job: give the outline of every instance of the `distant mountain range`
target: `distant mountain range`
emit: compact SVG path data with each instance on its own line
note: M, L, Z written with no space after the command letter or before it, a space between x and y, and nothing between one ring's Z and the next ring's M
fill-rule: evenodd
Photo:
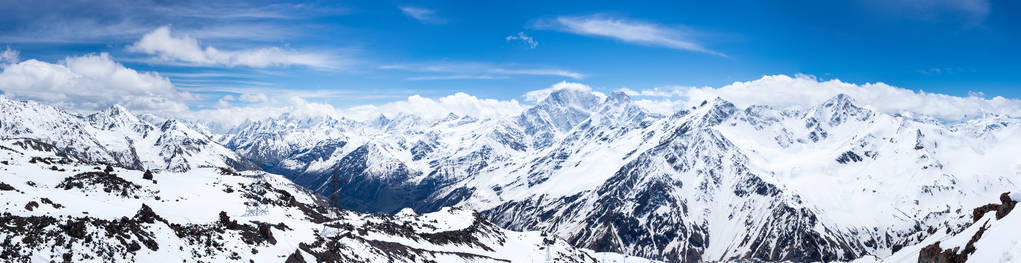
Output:
M362 122L330 118L297 118L286 114L272 119L246 122L223 135L221 143L270 171L287 176L299 184L335 198L340 207L368 212L393 213L407 206L426 213L449 205L478 211L498 225L512 229L548 231L568 240L575 245L600 251L612 251L661 260L690 262L741 259L808 261L852 260L867 255L886 256L930 236L932 229L959 231L970 225L965 213L995 194L1018 188L1021 165L1021 120L1004 116L990 115L966 121L949 123L915 114L884 114L841 94L813 107L789 108L754 106L739 108L720 98L667 116L649 113L621 92L605 96L587 91L565 89L556 91L515 117L486 119L452 114L441 120L425 120L409 114Z
M110 221L123 217L136 236L99 244L133 260L146 260L171 250L135 249L131 241L154 240L192 253L171 253L180 258L210 261L299 257L324 261L485 261L546 259L530 256L545 253L565 261L590 262L627 255L670 262L751 260L760 261L833 261L909 259L934 242L978 232L973 213L1003 192L1021 192L1021 119L993 115L957 122L946 122L913 113L886 114L841 94L813 107L737 106L723 99L713 99L666 116L646 111L623 93L604 94L561 88L517 115L495 119L451 114L441 119L426 119L409 114L359 121L329 117L303 117L287 114L263 120L250 120L224 133L213 133L198 123L134 115L119 106L88 115L67 112L51 106L0 97L0 152L14 176L0 177L14 191L0 191L9 201L3 221L57 220L42 227L77 228L63 217L99 222L84 237L73 231L73 240L110 232ZM18 242L17 255L56 243L57 230L9 235L22 238L44 238L42 243ZM74 245L42 254L48 259L72 253L72 259L108 257L84 252L95 247ZM29 210L27 203L45 198L72 209ZM246 207L260 203L265 216L251 216ZM164 226L152 221L142 204L166 221ZM194 243L202 238L232 240L214 245ZM103 203L118 204L100 215L80 212L100 210ZM268 240L269 231L281 244L234 240ZM984 254L1010 247L987 245ZM141 178L147 169L159 184ZM1005 218L996 228L1013 229ZM105 163L118 168L111 172L101 171ZM225 251L221 254L196 252L203 249Z

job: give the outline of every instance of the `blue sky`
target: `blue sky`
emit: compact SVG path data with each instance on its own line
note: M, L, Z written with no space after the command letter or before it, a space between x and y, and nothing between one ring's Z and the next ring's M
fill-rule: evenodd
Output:
M960 96L1004 97L1012 99L1021 98L1020 47L1021 29L1021 3L1014 1L960 0L862 0L854 1L630 1L509 1L505 2L469 1L237 2L56 1L48 3L21 1L0 4L0 45L17 54L17 62L33 59L56 64L69 57L107 53L111 61L140 72L153 72L169 79L174 88L188 93L187 107L198 109L266 102L258 97L298 96L307 100L342 107L402 100L412 95L437 98L461 91L482 98L522 100L522 94L563 81L580 82L604 92L621 89L642 90L674 86L718 87L775 74L808 74L822 80L837 79L850 83L882 82L901 88Z

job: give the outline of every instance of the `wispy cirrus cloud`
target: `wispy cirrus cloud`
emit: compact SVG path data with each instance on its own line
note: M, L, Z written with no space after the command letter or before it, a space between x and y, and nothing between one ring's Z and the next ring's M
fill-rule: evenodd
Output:
M963 22L965 25L972 26L981 24L990 13L992 9L991 4L989 0L930 0L926 1L912 0L865 0L864 3L869 6L878 9L892 16L923 20L936 20L936 18L951 18Z
M461 79L496 79L507 78L511 76L550 76L565 77L575 79L581 79L586 76L581 73L563 69L536 67L525 67L518 65L503 65L490 63L476 62L421 62L419 63L395 64L381 66L380 69L391 70L399 70L413 72L434 73L431 75L409 77L408 80L438 80Z
M527 35L523 32L519 32L518 34L509 36L506 37L506 41L519 40L527 45L531 48L536 48L539 44L534 38Z
M487 75L434 75L430 76L426 76L410 77L405 80L452 80L475 79L483 80L500 79L505 79L506 77Z
M417 7L405 6L398 6L401 12L410 17L417 20L422 23L429 24L443 24L448 22L448 20L444 18L438 17L435 10Z
M321 69L337 69L343 67L348 62L332 54L304 52L277 47L269 47L239 50L223 50L210 46L201 46L198 40L186 35L173 35L169 26L162 26L145 35L139 40L126 48L130 51L157 56L158 60L165 62L177 62L205 66L242 66L258 68L281 66L306 66Z
M586 16L562 16L551 19L539 20L533 24L533 28L561 31L580 35L607 38L629 43L651 46L657 46L680 50L699 52L724 57L728 57L724 54L704 47L691 38L691 32L686 32L676 28L649 22L623 18L615 18L599 14Z
M13 50L8 47L4 50L4 51L0 52L0 66L6 65L7 64L11 64L19 62L19 53L17 50Z
M297 25L294 21L312 19L327 16L347 14L348 9L330 4L266 4L244 1L221 2L217 1L163 1L139 3L127 1L74 1L41 0L30 3L9 2L0 6L4 16L0 17L0 24L4 24L4 33L0 35L0 42L7 43L107 43L133 40L159 26L171 24L194 37L209 39L221 37L252 41L277 41L282 38L307 33L315 29ZM287 22L277 24L273 22Z

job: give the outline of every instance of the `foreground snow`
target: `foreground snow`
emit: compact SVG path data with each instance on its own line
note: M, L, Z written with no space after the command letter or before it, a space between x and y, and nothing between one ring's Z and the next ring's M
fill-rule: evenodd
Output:
M921 262L918 255L928 247L939 249L933 251L956 250L964 251L970 241L977 237L977 240L973 242L974 252L966 255L967 262L1000 262L1004 263L1021 261L1021 212L1014 211L997 220L996 211L990 211L983 214L968 227L962 231L954 233L939 232L914 245L908 246L888 257L882 258L875 257L865 258L856 262L868 262L872 261L885 262ZM1016 191L1010 198L1015 202L1021 201L1021 191ZM932 246L938 242L938 247ZM961 255L965 252L957 252Z
M144 172L85 163L14 144L17 140L0 141L0 199L4 200L0 220L0 257L5 261L49 262L54 261L91 262L127 261L138 262L284 262L539 262L550 259L560 262L596 262L599 257L625 258L616 254L598 254L573 247L566 242L537 232L515 232L497 228L471 211L446 208L436 212L419 215L409 210L394 216L364 214L327 207L322 199L278 175L261 172L235 172L221 168L197 168L184 172L156 172L149 181Z

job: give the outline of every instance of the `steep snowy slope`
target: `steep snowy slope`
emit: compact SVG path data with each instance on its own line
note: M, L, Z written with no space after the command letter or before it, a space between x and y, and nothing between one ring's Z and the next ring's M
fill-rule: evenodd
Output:
M51 106L28 101L17 101L0 95L0 139L17 139L23 144L30 144L39 149L51 149L71 158L91 162L103 162L127 168L178 171L184 171L194 168L210 166L215 167L229 167L240 170L255 169L253 164L235 153L175 120L168 120L157 127L140 119L120 106L114 106L106 110L85 116L70 113Z
M650 115L620 93L605 96L574 90L558 90L520 115L505 119L479 119L453 115L435 123L402 116L369 123L347 123L341 133L347 143L326 157L308 163L287 156L295 165L314 164L321 170L286 174L290 178L323 193L339 193L337 205L365 211L393 213L403 205L430 212L448 205L479 211L498 225L517 230L542 230L564 238L578 246L666 260L690 262L741 259L808 261L852 260L866 255L887 256L930 236L929 228L961 230L970 223L952 215L983 203L986 193L1007 191L1016 186L1021 165L1021 121L998 115L957 123L945 123L911 113L891 115L877 112L843 94L809 108L738 107L720 98L668 116ZM285 142L302 152L312 148ZM291 134L311 132L300 128Z
M1015 210L1017 202L1021 201L1021 195L1017 194L1004 193L1000 197L999 203L989 204L968 211L960 216L974 222L968 227L959 231L938 231L918 244L907 247L888 257L868 257L857 260L855 262L978 262L1016 262L1021 259L1021 236L1016 234L1021 232L1021 218Z
M394 215L369 215L327 207L326 201L277 175L253 171L237 173L221 168L197 168L184 172L167 171L148 173L79 162L44 151L39 151L10 140L0 141L0 196L4 201L0 218L0 260L14 262L196 262L469 262L530 262L550 259L559 262L596 262L597 256L623 260L623 255L598 254L574 248L565 241L537 232L514 232L501 229L468 210L446 208L437 212L420 215L407 211Z

